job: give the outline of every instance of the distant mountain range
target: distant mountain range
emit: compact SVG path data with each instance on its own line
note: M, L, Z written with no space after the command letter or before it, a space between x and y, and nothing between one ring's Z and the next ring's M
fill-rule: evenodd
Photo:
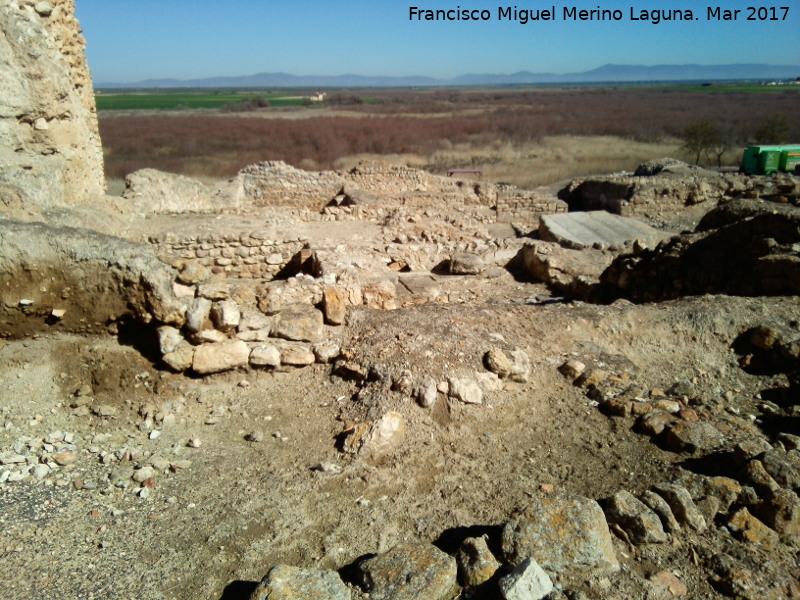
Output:
M758 64L698 65L693 64L648 66L608 64L599 68L583 72L563 74L522 72L510 74L466 74L450 79L439 79L421 76L396 77L384 76L365 76L350 74L334 76L298 76L285 73L262 73L246 76L214 77L198 79L150 79L138 82L118 83L96 83L96 88L327 88L459 86L623 82L754 80L794 79L800 77L800 66L787 66Z

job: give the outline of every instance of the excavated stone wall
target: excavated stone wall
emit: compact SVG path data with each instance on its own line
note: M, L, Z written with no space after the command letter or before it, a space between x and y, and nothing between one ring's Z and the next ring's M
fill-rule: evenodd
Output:
M485 182L467 181L455 178L442 177L417 169L387 165L377 161L364 161L343 176L349 187L355 187L372 195L378 203L389 202L396 205L415 206L445 205L454 207L467 206L493 206L496 200L496 186Z
M294 168L281 161L269 161L245 167L239 174L245 204L256 206L286 206L316 210L320 210L341 192L344 182L340 175L332 171L310 172Z
M559 197L567 202L571 210L603 210L624 216L635 217L659 211L677 211L687 206L709 201L718 201L727 196L733 196L746 191L750 181L740 176L731 174L722 176L704 171L699 174L688 171L683 173L648 176L621 176L615 175L575 180L559 192Z
M443 205L460 206L493 206L496 199L495 185L477 182L469 182L432 175L423 171L406 167L396 167L377 162L364 162L347 173L329 171L309 172L294 168L280 161L269 161L247 167L240 172L244 203L256 206L289 206L318 211L332 202L338 203L344 200L352 204L408 206Z
M155 248L157 255L168 263L189 262L201 265L231 278L254 279L273 279L305 246L306 240L295 236L283 237L269 231L250 231L252 232L190 235L180 236L172 232L150 237L148 241Z
M84 54L85 42L75 15L74 0L27 1L9 0L0 3L0 63L3 73L0 91L0 211L21 213L53 205L76 205L105 192L103 161L91 80Z
M239 173L243 198L240 204L251 206L285 206L320 211L331 205L367 207L438 207L443 209L496 208L496 222L537 224L540 215L567 212L567 203L552 196L547 196L519 189L513 186L438 176L418 169L386 165L378 161L365 161L346 173L328 171L322 172L308 172L294 168L280 161L270 161L247 167Z
M497 212L497 222L506 223L536 223L541 215L569 212L567 203L552 196L542 196L515 188L509 189L502 189L498 192L496 208Z

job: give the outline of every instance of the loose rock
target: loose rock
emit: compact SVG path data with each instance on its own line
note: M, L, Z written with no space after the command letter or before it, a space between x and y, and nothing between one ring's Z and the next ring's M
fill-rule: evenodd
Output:
M625 490L617 492L609 501L605 511L609 522L618 524L625 531L632 542L636 544L661 543L668 541L668 536L664 531L659 517L643 503Z
M510 574L500 579L498 584L505 600L542 600L554 589L551 579L539 565L532 558L527 558L520 563Z
M301 568L283 565L279 565L272 568L269 572L261 581L250 596L250 600L351 600L351 593L347 587L335 571L331 571L313 568Z
M405 544L396 547L386 553L364 561L358 567L364 587L369 590L371 600L451 600L456 588L457 565L454 559L434 546L425 544Z
M460 583L466 587L476 587L491 579L501 566L489 549L487 543L487 535L479 538L468 538L463 541L456 556Z
M574 575L578 572L601 574L613 573L619 570L619 564L614 552L610 533L603 513L599 505L593 500L579 496L569 495L565 496L539 494L530 504L504 526L502 537L502 546L506 560L513 565L517 565L527 558L533 558L548 572L564 575Z

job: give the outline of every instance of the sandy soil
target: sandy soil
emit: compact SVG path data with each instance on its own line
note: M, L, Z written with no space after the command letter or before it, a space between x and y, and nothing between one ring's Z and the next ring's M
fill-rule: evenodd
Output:
M0 516L4 573L0 583L4 598L243 599L270 567L279 563L342 569L364 554L386 551L402 540L436 541L448 550L467 534L485 531L496 536L499 527L543 485L600 499L622 488L637 492L686 468L685 456L664 450L630 430L631 421L603 416L581 390L564 379L556 368L569 357L629 378L632 393L641 394L692 378L709 398L736 389L731 406L741 414L760 415L757 393L786 383L778 376L753 376L740 369L731 345L739 333L756 323L786 323L797 317L796 299L698 298L642 307L623 302L604 307L573 303L534 304L532 299L547 290L506 277L451 281L452 302L388 311L352 310L347 327L339 328L341 346L363 364L430 374L439 381L454 372L482 370L482 356L489 347L526 350L534 367L529 383L507 383L503 390L488 394L482 405L464 405L440 396L433 408L423 409L401 393L332 376L327 364L268 373L230 373L199 380L158 370L139 350L110 337L77 337L57 332L0 344L2 407L1 449L8 450L23 441L32 456L47 455L42 439L71 433L75 460L41 477L0 485ZM702 561L722 548L757 553L714 527L702 536L690 535L673 546L630 548L618 540L618 552L625 566L611 593L602 582L564 582L594 598L634 598L641 592L641 579L658 568L679 571L693 598L718 598ZM377 460L357 459L340 451L337 439L349 423L385 409L399 411L407 421L406 437L396 450ZM129 479L133 468L157 461L162 466L142 485ZM784 565L797 560L797 552L784 545L770 557ZM256 431L262 441L248 441Z

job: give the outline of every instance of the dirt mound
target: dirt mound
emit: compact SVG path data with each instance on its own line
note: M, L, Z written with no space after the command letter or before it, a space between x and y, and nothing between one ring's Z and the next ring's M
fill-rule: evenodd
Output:
M0 218L0 327L3 337L33 334L48 329L48 322L57 321L59 331L103 332L108 324L128 317L148 323L154 316L161 322L181 323L185 309L173 298L172 288L175 272L156 258L152 250L148 247L84 229L50 226L40 223L26 223Z

